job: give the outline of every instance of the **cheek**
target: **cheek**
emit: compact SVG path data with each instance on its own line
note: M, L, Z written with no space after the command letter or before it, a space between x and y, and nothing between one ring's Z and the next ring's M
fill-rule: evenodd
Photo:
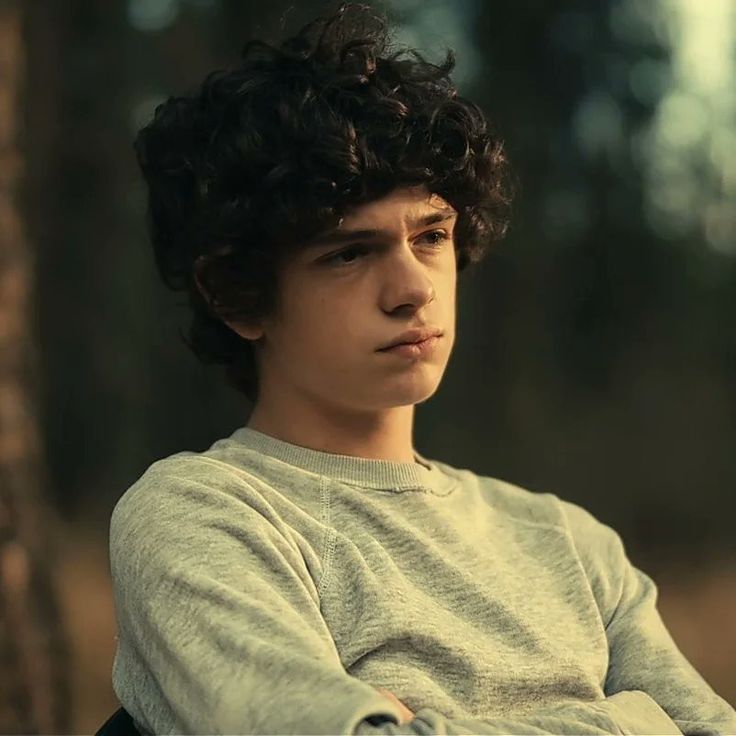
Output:
M314 359L321 361L325 353L338 353L340 348L350 341L349 332L352 319L346 310L324 298L313 295L306 295L304 299L292 302L288 313L281 326L279 340L285 349L284 353L289 355L291 360L297 361Z

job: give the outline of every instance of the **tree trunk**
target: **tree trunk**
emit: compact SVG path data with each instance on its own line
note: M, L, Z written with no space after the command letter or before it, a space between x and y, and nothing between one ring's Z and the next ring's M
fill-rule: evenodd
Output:
M52 513L43 496L43 458L37 422L38 361L33 320L34 287L32 254L24 229L19 203L24 173L21 133L23 128L22 99L24 71L22 0L0 0L0 733L62 733L68 730L69 695L65 668L67 653L50 564L53 542Z

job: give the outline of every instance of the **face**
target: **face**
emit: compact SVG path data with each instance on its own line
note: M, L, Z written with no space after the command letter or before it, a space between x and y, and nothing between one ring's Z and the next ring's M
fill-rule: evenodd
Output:
M444 200L421 186L396 190L380 200L365 204L349 212L336 230L323 235L290 257L280 274L277 313L249 337L256 338L262 397L276 391L291 398L340 410L370 412L422 402L436 391L446 368L455 338L456 262L453 234L457 212ZM378 350L407 330L417 327L439 328L443 334L429 351L416 357Z

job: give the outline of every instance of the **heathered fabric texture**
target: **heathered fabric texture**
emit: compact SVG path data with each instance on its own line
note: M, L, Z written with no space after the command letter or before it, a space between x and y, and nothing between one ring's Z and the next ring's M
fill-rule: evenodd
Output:
M311 450L242 427L201 453L182 452L153 463L117 504L111 518L110 557L118 627L112 686L142 731L150 733L349 734L633 734L736 734L736 711L714 692L678 649L657 613L654 581L630 563L618 534L581 507L549 493L533 492L416 454L415 464L363 459ZM399 709L376 690L389 689L415 713L415 720L399 726Z

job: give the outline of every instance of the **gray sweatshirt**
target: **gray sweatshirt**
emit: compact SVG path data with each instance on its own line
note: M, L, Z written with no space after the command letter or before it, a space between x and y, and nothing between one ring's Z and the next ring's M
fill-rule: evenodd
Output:
M579 506L548 493L533 492L416 454L412 464L325 453L288 443L243 426L202 453L181 452L153 463L117 503L110 522L110 555L118 634L112 677L114 691L141 731L149 733L337 734L736 734L736 711L716 693L680 652L657 612L655 582L630 563L618 534ZM387 688L415 713L414 720L399 726L400 710L376 689Z

